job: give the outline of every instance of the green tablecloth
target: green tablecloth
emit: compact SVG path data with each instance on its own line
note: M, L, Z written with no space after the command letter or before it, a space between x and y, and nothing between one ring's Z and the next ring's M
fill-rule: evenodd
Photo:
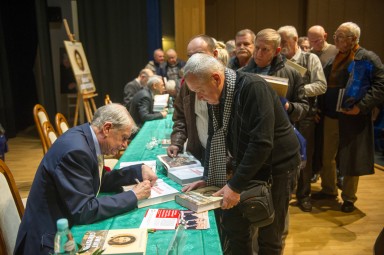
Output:
M166 153L166 149L159 146L151 150L146 149L146 145L151 139L152 134L155 132L158 137L163 138L166 133L171 129L166 127L166 122L171 121L172 115L168 114L167 119L148 121L146 122L140 131L129 145L127 149L120 159L115 168L119 168L120 162L146 160L155 160L157 155ZM145 213L148 208L162 208L185 209L173 201L160 204L133 210L124 214L88 225L79 225L72 228L73 235L76 241L80 243L82 238L86 231L95 230L129 228L138 228L140 225ZM210 229L204 230L185 230L186 242L182 249L182 254L222 254L219 236L213 211L209 211ZM168 230L159 230L154 233L149 233L146 254L151 255L164 254L175 232ZM179 190L181 190L181 185L177 184L166 177L164 169L157 159L157 173L159 178L163 179L169 184Z

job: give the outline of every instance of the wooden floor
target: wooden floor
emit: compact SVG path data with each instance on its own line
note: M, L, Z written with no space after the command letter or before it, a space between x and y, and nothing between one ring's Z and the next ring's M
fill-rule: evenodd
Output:
M341 254L358 255L373 254L373 245L376 238L384 226L384 171L376 169L375 175L361 177L357 194L358 198L356 205L358 209L353 212L348 214L340 212L340 205L338 201L330 202L332 201L315 202L312 213L304 213L294 205L293 200L290 207L290 228L286 243L284 254L289 255L303 254L304 255L324 255ZM19 188L22 197L27 197L34 174L43 156L41 144L33 126L24 132L20 133L17 137L9 140L9 151L6 155L6 162L13 174ZM319 190L319 183L315 183L312 187L315 191Z

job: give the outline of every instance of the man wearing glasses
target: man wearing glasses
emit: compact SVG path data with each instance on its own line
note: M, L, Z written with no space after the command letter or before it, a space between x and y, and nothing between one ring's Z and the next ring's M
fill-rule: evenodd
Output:
M335 58L324 69L328 85L327 91L321 98L321 108L324 120L323 166L320 172L322 191L312 195L312 199L336 199L339 194L336 185L336 163L335 159L337 152L339 156L339 170L344 177L344 181L341 196L342 200L341 211L346 213L355 211L354 203L357 199L356 194L360 175L374 174L374 161L373 124L371 118L371 113L373 108L383 103L384 99L384 66L376 54L359 46L360 28L356 23L347 22L340 25L333 36L336 46L339 51ZM336 107L340 90L346 87L350 77L354 77L352 72L353 66L360 66L359 72L364 73L359 78L359 82L370 85L367 90L351 107L337 111Z

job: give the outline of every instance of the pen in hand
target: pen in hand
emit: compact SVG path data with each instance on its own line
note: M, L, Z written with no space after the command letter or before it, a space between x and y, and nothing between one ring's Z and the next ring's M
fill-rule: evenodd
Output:
M140 184L140 182L137 178L133 179L135 180L137 184Z

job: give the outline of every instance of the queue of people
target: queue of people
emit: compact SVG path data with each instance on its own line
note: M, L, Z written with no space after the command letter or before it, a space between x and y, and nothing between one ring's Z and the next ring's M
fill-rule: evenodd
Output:
M384 67L378 56L358 45L361 32L358 24L347 22L340 25L333 35L334 45L328 43L325 29L318 25L310 28L307 34L309 45L300 48L298 33L293 26L284 26L277 29L263 29L256 33L248 29L240 30L234 37L235 50L228 52L221 52L227 47L207 35L197 35L190 40L186 48L189 58L187 62L178 59L176 51L171 49L165 53L160 49L155 50L154 59L140 72L138 77L125 86L123 105L111 104L101 107L95 112L92 122L71 129L59 137L45 156L38 168L18 234L15 250L16 254L28 254L33 250L35 255L52 253L56 219L64 217L68 219L70 225L90 223L132 210L137 206L137 201L148 197L157 176L148 167L136 165L122 171L103 172L102 155L115 153L126 146L129 138L146 121L165 117L168 112L153 113L153 97L166 91L166 80L177 81L177 92L175 96L171 142L166 151L170 157L177 157L185 148L201 161L205 168L203 179L182 187L182 192L213 184L221 189L213 195L223 197L222 207L215 212L224 254L256 254L281 255L284 248L283 241L287 228L291 195L295 193L298 206L303 212L311 212L313 199L335 200L339 193L336 184L336 167L344 178L341 194L343 202L340 208L342 212L349 213L355 210L356 194L360 176L374 173L374 161L373 126L370 114L374 108L382 105L384 100ZM251 180L267 180L272 179L272 194L275 217L272 224L261 227L253 226L243 217L239 208L240 194ZM340 109L336 108L340 91L350 86L350 73L357 62L366 68L360 77L368 87L351 105ZM288 89L286 98L280 98L264 79L256 74L262 74L288 78ZM136 178L141 182L132 191L109 196L97 197L98 191L115 192L114 187L134 183ZM293 127L297 128L306 140L306 164L301 164L300 145ZM322 190L317 193L311 193L311 179L317 169L320 173ZM303 74L286 62L292 62L306 69Z

